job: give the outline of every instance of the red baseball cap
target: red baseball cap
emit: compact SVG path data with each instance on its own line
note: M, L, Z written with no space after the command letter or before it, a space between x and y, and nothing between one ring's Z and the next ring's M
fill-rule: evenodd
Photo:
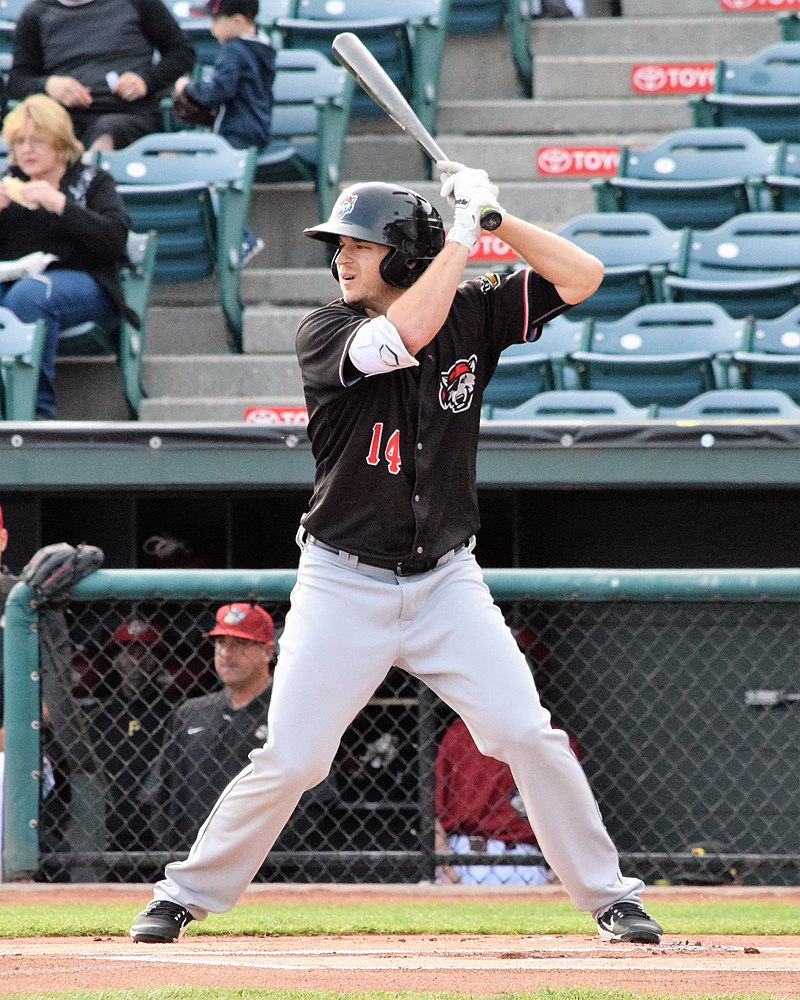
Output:
M111 640L119 644L138 643L147 646L152 646L160 644L163 638L161 630L151 623L139 618L134 618L118 625L112 633Z
M270 614L258 605L242 603L235 603L223 606L216 611L216 626L211 631L204 633L204 637L223 636L231 636L261 643L272 643L274 635L274 624Z

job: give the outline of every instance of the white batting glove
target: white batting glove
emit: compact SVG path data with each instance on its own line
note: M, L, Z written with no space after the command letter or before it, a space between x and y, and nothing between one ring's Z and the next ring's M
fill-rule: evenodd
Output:
M453 225L446 236L446 242L457 242L471 250L475 244L482 230L481 216L485 209L490 208L505 214L504 210L498 204L496 198L496 188L492 185L491 187L481 186L470 188L466 188L455 198L455 211Z
M455 207L456 202L464 191L480 187L485 188L491 191L495 200L500 190L490 180L485 170L470 168L456 161L443 160L436 163L436 168L439 172L442 185L440 192L441 197L447 200L451 207Z

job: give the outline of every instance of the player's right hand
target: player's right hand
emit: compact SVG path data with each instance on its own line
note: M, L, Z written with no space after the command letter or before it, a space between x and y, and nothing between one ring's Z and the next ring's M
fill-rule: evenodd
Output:
M490 190L493 199L497 198L499 191L498 187L491 182L486 171L482 169L470 168L456 161L445 161L436 162L436 168L439 172L442 183L440 194L453 208L467 190L480 187Z

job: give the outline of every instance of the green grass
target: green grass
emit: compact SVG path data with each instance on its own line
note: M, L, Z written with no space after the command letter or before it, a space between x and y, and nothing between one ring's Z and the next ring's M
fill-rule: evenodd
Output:
M4 1000L464 1000L463 994L445 993L337 993L313 991L240 989L225 990L184 987L165 987L154 989L90 992L76 992L4 995ZM642 1000L643 996L654 1000L667 997L672 1000L710 1000L775 1000L774 995L759 993L725 994L690 994L632 993L624 991L577 988L545 988L526 993L508 993L471 997L470 1000Z
M512 898L499 902L483 902L477 899L422 900L405 903L397 900L390 905L337 901L336 905L314 903L242 902L227 914L213 915L206 922L191 924L188 934L297 935L378 934L594 934L594 923L567 901L535 901ZM747 934L800 935L800 904L775 901L739 899L728 902L654 901L647 907L671 935ZM136 909L127 904L60 903L57 908L20 900L12 906L0 908L0 937L21 936L71 936L126 935Z

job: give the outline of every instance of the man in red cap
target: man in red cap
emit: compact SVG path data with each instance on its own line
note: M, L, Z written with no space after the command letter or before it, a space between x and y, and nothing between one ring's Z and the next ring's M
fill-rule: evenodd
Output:
M267 718L272 688L272 666L275 652L274 625L270 614L257 604L233 603L217 609L215 627L203 635L214 640L214 668L223 687L207 695L187 699L173 710L163 751L155 770L153 802L157 828L164 847L187 849L223 788L247 763L249 753L267 740ZM296 814L278 845L278 849L309 849L308 835L317 830L327 804L339 796L332 780L328 779L304 795Z

